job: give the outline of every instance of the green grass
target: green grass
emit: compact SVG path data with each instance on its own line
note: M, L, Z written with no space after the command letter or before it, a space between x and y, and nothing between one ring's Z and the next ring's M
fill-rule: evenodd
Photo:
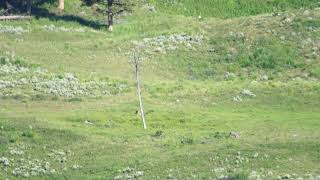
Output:
M152 0L150 1L159 6L160 10L174 14L179 14L188 16L192 16L213 17L226 18L244 16L255 15L263 13L271 13L275 11L281 11L303 7L310 8L319 6L319 2L316 0L307 0L303 1L297 0L270 0L268 1L260 0L205 0Z
M263 167L276 173L297 173L302 174L311 172L317 173L316 165L319 157L317 150L319 146L316 139L319 135L316 130L319 125L317 108L319 100L319 92L297 99L288 99L289 94L284 91L271 100L268 94L253 100L248 99L243 105L236 105L222 96L225 101L214 105L201 106L207 103L204 99L198 100L192 106L187 100L173 105L171 100L161 99L146 99L149 130L142 130L139 118L134 113L134 101L119 104L101 100L93 102L84 102L80 104L61 103L54 105L51 101L31 102L25 105L20 105L13 101L9 101L2 107L7 108L14 106L12 110L1 111L2 117L7 117L0 122L4 129L0 135L4 138L10 138L10 143L4 147L13 146L17 144L28 144L26 152L35 158L43 158L38 154L47 154L51 148L58 149L70 150L75 154L64 164L55 163L55 168L61 172L64 166L70 167L74 164L84 165L84 169L77 171L68 170L65 175L71 178L81 177L100 178L104 177L111 178L121 169L127 166L134 167L145 171L145 179L156 178L155 175L165 179L170 173L179 178L190 177L194 174L200 177L214 177L213 168L222 167L241 172L255 170L259 171L259 167ZM235 163L237 151L242 152L242 156L250 159L250 163L239 164L238 170ZM238 141L227 137L230 130L235 130L241 133L241 137ZM294 167L290 165L289 157L300 162ZM30 111L26 114L25 108L32 105L37 112ZM251 158L256 151L262 156L256 159ZM218 157L224 161L211 161L212 157ZM87 125L83 122L88 119L95 125ZM215 135L218 131L226 136L221 138ZM162 131L161 137L153 136L158 131ZM99 109L94 108L97 103L101 104ZM274 107L269 105L277 102L278 106ZM267 154L270 157L265 159L263 154ZM61 174L52 177L62 178ZM311 104L303 105L306 100ZM279 170L274 166L280 165ZM7 155L4 148L3 155ZM30 124L34 129L29 129ZM225 157L230 160L225 162ZM188 96L193 94L188 92ZM46 146L48 150L42 147ZM274 89L270 90L275 93Z
M159 5L160 12L154 13L138 8L131 16L122 17L112 33L80 24L76 21L52 20L45 17L28 21L0 22L1 25L19 27L29 30L21 35L0 32L0 66L9 65L5 58L9 57L13 66L30 68L31 72L21 74L0 74L0 81L14 81L23 78L41 77L47 79L54 77L63 79L68 72L73 73L82 83L92 81L108 83L108 95L66 97L34 90L30 84L14 87L0 88L0 157L8 157L11 165L7 168L0 162L0 179L22 179L21 175L15 176L11 173L15 168L23 166L22 159L33 161L37 158L42 167L47 161L56 172L31 176L32 179L112 179L118 175L124 175L123 170L128 167L145 173L140 179L216 179L223 175L233 179L246 179L253 178L253 170L264 179L275 179L286 174L307 179L310 173L314 178L320 174L320 147L319 138L320 116L319 53L316 48L318 40L319 28L317 20L320 16L319 10L315 10L315 1L253 1L245 7L235 10L236 6L231 1L223 8L218 2L213 9L200 9L209 6L212 0L200 5L194 4L194 11L185 12L177 8L175 13L165 14L171 11L171 5L163 6ZM142 68L143 95L148 129L144 130L139 116L136 112L138 108L133 71L127 54L133 47L132 41L143 41L143 38L174 34L186 33L190 35L201 35L205 37L201 45L190 48L182 47L175 51L164 54L155 54L145 57ZM231 17L273 12L272 6L282 7L277 10L289 10L289 12L276 15L261 15L228 19L203 19L181 16L175 14L196 15L201 10L202 16L223 17ZM77 15L79 11L76 7L86 12L84 17L96 21L102 21L102 16L94 16L90 8L80 7L80 2L75 0L66 5L67 14ZM43 26L51 25L73 29L83 28L86 32L56 32L46 31ZM231 130L240 133L240 139L228 137ZM303 6L310 7L310 15L305 15L304 10L294 10ZM246 96L242 93L245 88L253 92L257 97ZM32 71L38 68L43 68L49 71L41 75ZM10 154L12 148L21 150L25 153L21 155ZM193 1L185 1L183 6L190 10ZM236 102L232 99L239 95L243 102ZM61 155L57 151L66 153L65 158L61 163ZM82 166L78 170L74 165ZM52 7L49 3L44 7ZM222 11L216 15L217 9ZM268 80L262 79L266 75ZM235 9L229 12L228 8Z

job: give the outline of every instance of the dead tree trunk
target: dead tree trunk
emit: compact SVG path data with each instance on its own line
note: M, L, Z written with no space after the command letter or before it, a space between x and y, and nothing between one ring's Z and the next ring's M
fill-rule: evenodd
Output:
M59 7L58 5L59 10L64 11L64 0L59 0Z
M139 101L140 110L141 116L142 122L143 120L143 125L144 129L147 129L146 121L145 118L143 105L141 93L140 80L140 75L139 77L140 70L139 65L140 61L139 63L139 58L135 53L134 55L134 61L135 73L137 89L137 93Z
M112 32L113 30L113 13L108 13L108 31Z
M113 0L108 0L108 11L107 9L108 13L107 11L108 15L108 19L107 22L108 20L107 25L108 31L112 32L113 30L113 11L112 13Z
M30 15L31 15L31 12L32 5L31 1L33 0L27 0L27 14Z

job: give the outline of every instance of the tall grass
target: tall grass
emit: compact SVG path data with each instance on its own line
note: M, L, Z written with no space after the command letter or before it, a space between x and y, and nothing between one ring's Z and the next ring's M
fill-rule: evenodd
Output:
M319 7L320 4L318 0L150 0L154 3L163 11L175 14L180 14L188 16L218 17L222 18L226 18L242 16L254 15L262 13L269 13L275 11L279 11L288 10L288 9L305 7L310 8Z

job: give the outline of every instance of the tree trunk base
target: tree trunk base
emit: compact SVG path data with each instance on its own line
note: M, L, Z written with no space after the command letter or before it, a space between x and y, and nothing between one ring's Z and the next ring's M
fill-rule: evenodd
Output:
M109 26L108 27L108 31L111 32L113 31L113 26L111 25Z
M58 8L60 11L64 11L64 0L59 0L59 4Z

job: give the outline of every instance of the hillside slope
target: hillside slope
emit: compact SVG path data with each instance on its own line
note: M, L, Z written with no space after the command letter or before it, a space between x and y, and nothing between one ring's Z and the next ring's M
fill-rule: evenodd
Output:
M302 8L316 8L320 6L319 1L315 0L306 0L302 1L294 0L235 0L152 0L152 2L158 6L162 11L171 13L172 14L180 14L188 16L216 17L223 18L229 18L242 16L255 15L266 13L271 13L277 11L283 11Z
M46 4L40 8L48 9L29 21L0 21L0 179L20 179L24 177L35 179L229 179L318 179L320 174L320 145L319 141L320 115L320 12L316 1L282 1L280 10L271 10L272 4L280 1L238 1L242 3L249 2L250 6L230 13L228 8L235 8L232 3L223 9L220 4L209 10L212 1L203 1L201 7L188 0L181 4L163 3L153 1L156 11L149 5L137 7L133 14L118 16L114 32L109 33L101 25L104 18L89 7L83 7L78 0L67 1L65 15L57 14L53 4ZM141 74L148 129L144 131L139 116L133 68L131 62L133 52L138 52L143 61ZM173 7L179 7L173 12Z

